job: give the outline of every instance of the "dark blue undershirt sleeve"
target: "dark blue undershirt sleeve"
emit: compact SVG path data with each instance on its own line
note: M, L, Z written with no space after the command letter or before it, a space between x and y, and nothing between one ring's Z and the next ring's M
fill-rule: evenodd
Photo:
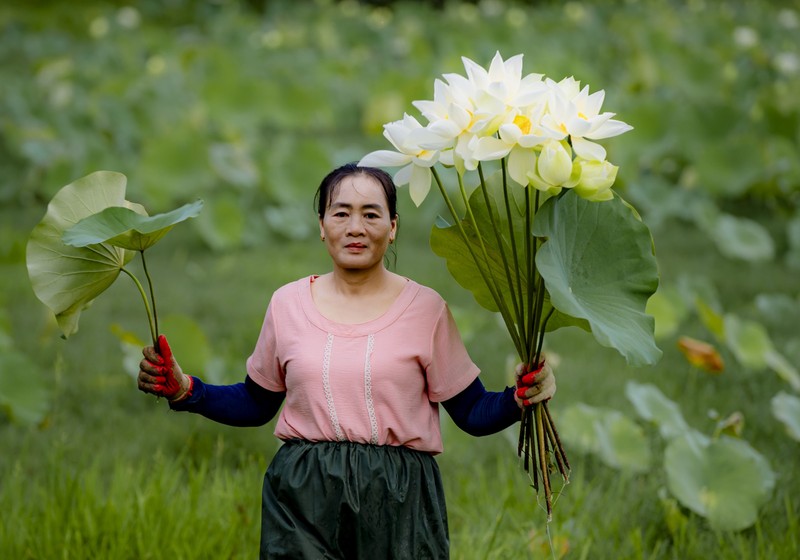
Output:
M467 388L452 398L442 402L443 406L458 427L467 433L474 436L483 436L496 433L512 425L521 419L521 411L514 398L514 387L507 387L503 392L487 392L479 378L476 378Z
M197 377L193 378L193 383L192 393L188 399L175 403L170 403L170 409L178 411L186 411L199 414L214 421L231 426L246 427L260 426L265 424L273 418L280 408L285 396L285 392L276 392L270 391L260 386L247 376L244 382L231 385L212 385L204 383Z

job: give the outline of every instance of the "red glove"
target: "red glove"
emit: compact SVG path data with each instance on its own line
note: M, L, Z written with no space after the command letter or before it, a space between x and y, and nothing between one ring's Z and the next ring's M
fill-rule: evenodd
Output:
M141 391L165 397L172 402L183 400L192 394L193 378L184 374L175 359L165 336L160 334L157 341L158 349L149 346L143 349L144 360L140 361L140 369L138 377L138 386Z
M536 370L528 372L527 367L523 364L519 364L516 369L517 383L517 389L515 393L515 398L518 404L522 407L526 407L536 403L548 400L553 396L556 390L555 378L550 368L543 360Z

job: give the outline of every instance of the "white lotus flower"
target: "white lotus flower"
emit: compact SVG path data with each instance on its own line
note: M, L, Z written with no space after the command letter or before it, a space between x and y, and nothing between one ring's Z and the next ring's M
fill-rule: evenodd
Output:
M479 139L473 156L480 161L489 161L508 157L507 166L510 178L519 184L526 187L530 184L529 176L536 173L536 155L534 148L540 145L545 141L554 137L552 133L541 128L533 114L526 115L521 113L515 116L511 122L501 125L497 137L483 137ZM541 113L541 108L536 111Z
M522 77L522 53L504 61L498 51L493 59L488 70L466 57L462 57L468 78L466 83L452 75L445 76L449 82L456 84L471 97L474 107L472 132L481 135L490 135L495 133L510 111L532 105L544 98L548 89L542 81L543 74L532 74Z
M557 83L549 79L545 82L550 89L547 112L542 119L542 126L556 133L561 133L561 138L570 137L573 149L577 156L588 160L603 161L606 157L606 150L597 143L591 141L619 135L632 129L630 125L621 121L610 119L616 114L609 112L599 113L605 96L603 89L590 95L588 86L578 90L580 83L572 78L568 78Z
M453 163L460 174L463 174L465 170L472 171L476 169L480 161L476 155L479 144L479 137L473 134L467 133L458 137L456 145L452 151Z
M509 178L515 182L555 194L563 188L576 188L582 197L592 200L604 200L614 195L610 190L616 176L616 167L606 161L606 149L594 141L618 135L632 129L630 125L612 118L615 113L601 112L605 94L602 90L592 93L572 76L558 82L535 73L522 76L522 53L504 60L498 51L487 69L468 58L462 57L466 75L446 74L434 81L433 100L417 100L412 103L429 123L425 126L406 113L402 120L386 124L383 133L397 151L381 150L370 153L361 160L360 165L401 167L394 176L398 185L408 184L412 200L419 206L430 191L432 176L431 168L437 163L456 169L460 175L476 169L481 162L505 159Z
M472 102L463 90L458 89L437 79L434 83L434 97L433 101L423 100L411 102L430 123L426 128L438 139L430 139L426 147L430 149L442 149L453 146L457 137L469 129L472 123Z
M439 139L423 126L412 116L405 114L402 120L389 123L384 126L384 135L397 151L385 150L378 150L365 155L359 162L359 166L380 167L394 167L403 166L394 176L395 183L399 186L408 184L412 201L418 206L423 202L429 191L432 177L431 168L439 160L439 150L424 148L423 145L435 144Z

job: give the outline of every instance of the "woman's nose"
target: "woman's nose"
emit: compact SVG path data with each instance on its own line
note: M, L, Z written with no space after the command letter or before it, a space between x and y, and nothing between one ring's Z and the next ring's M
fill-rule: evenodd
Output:
M363 234L365 230L363 221L361 217L357 216L351 216L347 224L347 233L350 235L354 235Z

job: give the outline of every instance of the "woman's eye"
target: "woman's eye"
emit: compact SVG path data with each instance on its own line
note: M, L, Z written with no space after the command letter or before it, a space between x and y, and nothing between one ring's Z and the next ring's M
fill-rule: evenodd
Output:
M380 216L374 213L369 213L364 216L369 219L376 219Z

